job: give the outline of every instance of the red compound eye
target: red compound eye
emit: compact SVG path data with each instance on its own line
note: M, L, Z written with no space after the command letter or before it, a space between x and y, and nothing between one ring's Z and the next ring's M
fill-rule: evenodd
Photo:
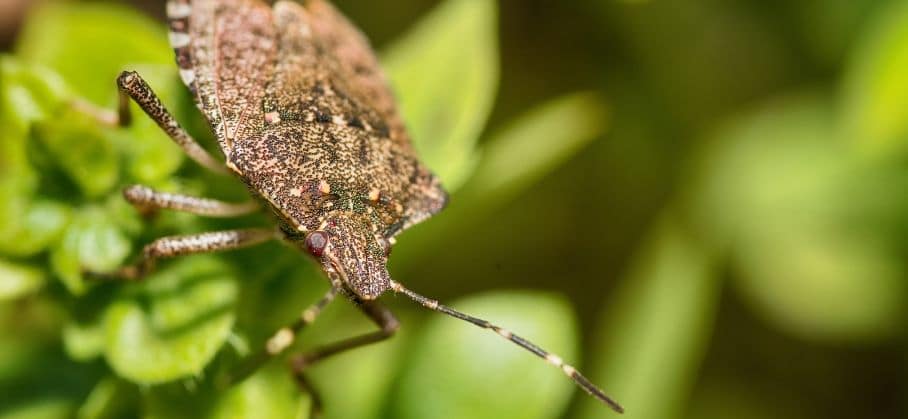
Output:
M328 243L328 234L323 231L315 231L310 233L306 236L305 243L308 252L314 256L319 257L323 256L324 250Z

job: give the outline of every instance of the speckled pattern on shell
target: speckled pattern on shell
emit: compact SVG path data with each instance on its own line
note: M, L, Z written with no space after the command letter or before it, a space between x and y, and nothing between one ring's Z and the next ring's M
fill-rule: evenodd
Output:
M385 77L366 38L333 6L322 0L276 2L273 6L259 0L169 0L168 7L172 43L183 80L193 92L198 106L211 124L229 166L247 184L251 192L270 204L291 240L301 242L306 231L323 230L330 234L330 249L320 261L330 276L338 269L342 280L359 296L370 300L388 289L386 239L442 210L448 198L436 177L417 159Z

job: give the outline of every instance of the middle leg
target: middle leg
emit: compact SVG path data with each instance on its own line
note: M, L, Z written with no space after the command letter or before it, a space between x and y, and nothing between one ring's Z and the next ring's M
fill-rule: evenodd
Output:
M134 185L124 189L123 194L125 199L145 215L160 209L166 209L185 212L210 217L234 217L249 214L259 209L259 205L252 201L241 203L230 203L212 199L156 191L145 186L139 185Z
M143 248L141 260L136 264L124 267L110 274L90 273L95 279L110 280L140 280L154 269L156 261L160 259L185 255L237 249L260 244L278 237L278 233L272 229L246 229L244 230L230 230L189 235L164 237L156 240Z

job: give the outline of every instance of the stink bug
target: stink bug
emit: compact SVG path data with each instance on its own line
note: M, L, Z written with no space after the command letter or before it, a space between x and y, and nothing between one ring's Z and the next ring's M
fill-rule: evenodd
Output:
M498 326L450 308L410 290L390 278L386 265L396 234L444 209L448 197L437 178L417 159L385 78L365 37L332 6L323 0L277 1L272 7L261 0L168 0L169 35L181 76L214 132L225 163L207 153L175 120L137 72L123 72L117 80L120 93L119 125L130 123L128 102L131 98L196 162L213 171L231 173L244 182L258 203L234 204L209 199L158 192L143 186L132 186L123 191L127 200L141 210L171 209L206 216L230 217L250 213L264 206L276 215L278 228L223 231L158 239L145 247L140 261L107 276L111 278L138 280L148 273L159 259L189 254L235 249L277 239L296 245L319 263L332 287L323 298L302 312L298 320L274 333L259 353L232 377L235 382L289 347L300 330L314 321L324 307L342 293L379 327L379 331L331 344L317 351L290 358L293 374L302 388L312 393L314 410L321 406L302 372L305 368L326 357L388 338L400 327L396 317L376 299L389 290L406 296L425 307L492 331L556 366L585 391L620 413L622 408L561 358Z

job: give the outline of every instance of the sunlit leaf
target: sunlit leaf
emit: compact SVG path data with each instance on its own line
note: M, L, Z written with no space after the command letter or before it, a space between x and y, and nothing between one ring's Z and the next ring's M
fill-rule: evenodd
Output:
M483 150L483 156L473 176L464 188L466 198L482 204L493 200L502 201L525 189L558 165L578 152L582 147L603 134L607 123L608 113L596 95L589 93L581 93L559 98L537 107L508 124L503 130L492 136Z
M437 314L416 338L411 358L405 366L393 417L404 419L461 418L481 419L510 417L532 419L557 417L566 406L575 388L560 370L489 331ZM490 319L572 362L577 360L576 321L569 305L564 299L547 294L514 291L473 297L454 303L453 307L482 318Z
M842 105L850 139L862 149L875 154L884 154L895 151L905 152L908 147L908 78L904 77L908 69L908 3L893 2L889 6L880 10L875 20L868 26L869 30L860 38L846 73Z
M127 63L144 63L173 64L173 56L163 26L131 9L113 4L77 4L61 2L47 2L36 8L28 19L20 34L16 49L18 56L29 62L43 64L60 73L78 94L99 105L113 105L116 94L115 78Z
M13 299L28 295L35 292L43 286L45 282L45 275L43 271L36 267L14 263L0 259L0 301Z
M693 387L704 349L709 340L718 304L720 284L713 255L679 226L676 221L668 215L654 228L618 292L607 299L602 317L591 376L626 409L625 416L630 419L669 419L683 416L686 399ZM598 401L586 398L579 418L600 418L608 415L607 408Z
M497 7L495 2L480 0L447 0L401 39L387 50L383 61L398 94L400 107L421 158L439 175L449 190L454 190L470 175L476 160L474 147L484 127L494 102L499 75L497 41Z
M234 321L233 307L237 297L236 279L230 269L217 258L210 256L198 256L175 261L169 266L150 276L111 305L105 315L106 343L106 359L118 375L136 383L159 383L197 374L208 364L226 340Z

